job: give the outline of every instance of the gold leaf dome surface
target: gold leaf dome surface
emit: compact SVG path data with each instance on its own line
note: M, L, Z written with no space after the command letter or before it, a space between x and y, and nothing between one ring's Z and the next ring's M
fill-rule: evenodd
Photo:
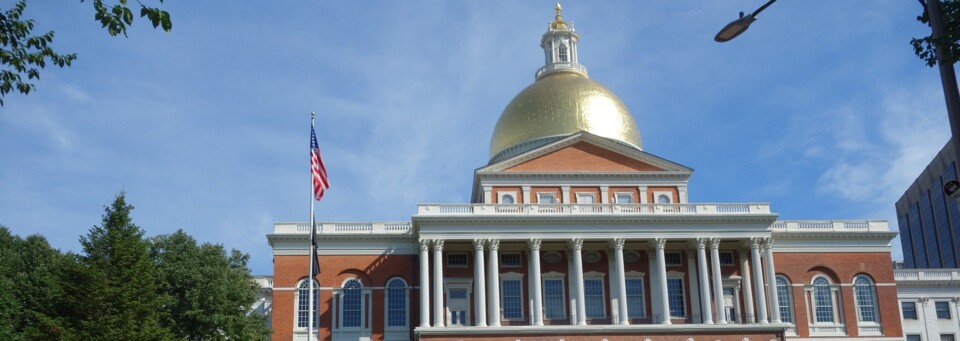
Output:
M583 130L596 135L616 140L642 150L641 136L632 116L620 99L611 91L602 85L582 75L562 72L550 75L540 79L520 92L507 106L502 113L496 125L490 144L490 155L491 159L510 147L529 142L551 137L567 136Z

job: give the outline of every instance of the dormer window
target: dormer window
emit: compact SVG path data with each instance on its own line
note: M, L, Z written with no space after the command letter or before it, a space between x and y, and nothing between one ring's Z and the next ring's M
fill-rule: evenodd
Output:
M568 54L568 49L566 45L567 44L561 43L559 47L558 48L558 58L560 62L567 62L569 61Z

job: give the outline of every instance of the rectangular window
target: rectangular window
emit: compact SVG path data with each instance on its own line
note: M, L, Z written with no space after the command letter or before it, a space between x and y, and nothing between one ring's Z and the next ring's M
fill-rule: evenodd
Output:
M682 265L682 257L680 252L666 252L664 253L665 259L665 265L668 266L678 266Z
M643 292L644 290L642 278L627 278L625 281L626 287L628 310L628 314L630 318L641 318L645 316L645 307Z
M633 203L633 195L630 193L616 193L615 196L615 203L620 204L628 204Z
M521 280L518 279L502 280L502 310L504 319L523 319L521 288Z
M586 317L590 319L597 319L605 317L604 301L603 278L594 278L592 279L585 279L584 282L585 304L586 308Z
M565 304L563 283L563 279L545 279L543 284L545 317L547 319L565 319Z
M949 306L948 302L940 301L935 303L936 314L938 319L951 319L951 315Z
M903 318L907 320L917 320L918 318L916 307L916 302L901 302L901 306Z
M468 257L466 253L447 253L447 267L456 268L463 268L467 267L468 263Z
M669 278L667 281L669 307L671 318L681 318L685 317L685 304L684 297L683 278Z
M500 253L500 267L521 267L521 257L519 253L513 252L507 253Z
M720 251L719 254L719 262L721 266L731 266L735 265L734 262L734 256L732 251Z
M943 341L955 341L955 337L954 334L940 334L940 340Z
M557 203L555 196L553 193L538 193L538 203L543 204L553 204Z
M578 204L594 204L595 202L595 198L594 194L590 193L577 193L576 195L576 199Z
M916 334L912 335L906 335L906 340L904 341L922 341L922 339L921 335L917 335Z

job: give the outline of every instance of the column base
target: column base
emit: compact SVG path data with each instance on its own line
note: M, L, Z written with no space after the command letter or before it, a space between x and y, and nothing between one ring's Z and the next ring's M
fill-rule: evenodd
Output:
M578 322L577 325L580 326L585 326L587 325L586 322L580 321L582 322Z

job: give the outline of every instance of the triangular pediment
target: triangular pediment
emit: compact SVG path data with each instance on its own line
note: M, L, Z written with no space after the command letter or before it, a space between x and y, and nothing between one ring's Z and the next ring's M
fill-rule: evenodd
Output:
M570 136L499 162L478 169L478 173L496 172L530 172L569 173L591 172L610 173L635 172L650 172L691 173L692 169L631 147L587 132L580 132Z

